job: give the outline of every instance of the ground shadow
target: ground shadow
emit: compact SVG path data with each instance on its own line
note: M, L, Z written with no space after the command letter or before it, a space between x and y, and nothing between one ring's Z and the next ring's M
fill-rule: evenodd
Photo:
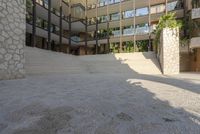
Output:
M196 84L185 80L162 76L160 75L150 75L140 74L133 70L126 64L122 64L123 62L115 58L114 55L103 55L97 59L93 59L96 57L91 57L91 60L81 60L84 73L70 74L65 73L59 74L53 72L47 75L39 75L29 76L23 80L0 81L1 90L0 91L0 133L5 134L42 134L46 133L53 134L89 134L87 133L96 134L180 134L200 134L200 117L198 111L194 113L183 107L174 106L168 101L161 97L154 91L154 87L160 89L156 85L152 86L151 84L160 84L160 88L163 92L162 85L168 85L174 87L176 91L183 90L199 95L200 84ZM150 83L149 87L145 85L145 81Z

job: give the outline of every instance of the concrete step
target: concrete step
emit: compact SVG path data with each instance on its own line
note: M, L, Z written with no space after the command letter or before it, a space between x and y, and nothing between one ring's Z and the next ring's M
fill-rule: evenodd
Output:
M78 73L76 74L83 73L128 73L151 74L161 74L159 64L157 59L155 53L151 52L139 53L130 53L112 54L98 55L76 56L71 55L62 53L49 51L36 48L26 47L25 49L25 53L26 63L25 67L28 74L37 74L60 73Z

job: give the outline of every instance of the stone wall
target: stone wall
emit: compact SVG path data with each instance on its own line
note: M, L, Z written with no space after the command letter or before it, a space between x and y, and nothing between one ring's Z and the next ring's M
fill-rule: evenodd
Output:
M25 0L0 0L0 79L8 79L23 78L25 75L24 63L25 61L24 53L25 37L25 10L26 12L25 5Z
M166 28L162 31L160 41L160 47L159 58L163 74L169 75L174 74L178 74L180 71L180 62L179 45L179 32L178 28L174 29Z

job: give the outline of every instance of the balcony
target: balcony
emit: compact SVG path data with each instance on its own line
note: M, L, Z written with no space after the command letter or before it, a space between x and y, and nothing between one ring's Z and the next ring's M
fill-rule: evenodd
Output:
M123 32L124 37L125 36L134 35L134 29L130 28L128 29L124 29Z
M136 35L142 35L150 33L149 32L149 27L147 26L143 27L140 27L136 28Z
M112 31L113 36L116 37L120 36L120 30L114 30L116 31Z
M192 19L196 19L200 18L200 8L196 8L192 9Z

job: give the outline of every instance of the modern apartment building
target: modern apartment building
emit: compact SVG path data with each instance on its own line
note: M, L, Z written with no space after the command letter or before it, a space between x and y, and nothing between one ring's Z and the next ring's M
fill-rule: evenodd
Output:
M152 49L152 41L153 37L152 33L156 23L158 22L160 16L167 12L176 12L177 18L182 18L184 15L183 2L179 0L170 0L168 1L162 0L94 0L46 0L27 0L27 45L35 46L40 48L49 49L57 51L61 51L74 54L92 54L114 52L124 52L139 51L141 45L145 51Z
M199 21L200 15L199 4L199 0L27 0L27 24L26 44L29 46L33 46L46 49L79 55L92 54L100 54L112 52L123 52L146 51L153 50L152 40L155 38L153 32L161 16L168 12L175 12L177 19L185 20L187 22L195 23L196 28L192 31L185 30L181 30L181 38L186 37L190 39L190 46L180 45L181 55L181 65L183 71L200 70L199 65L195 61L200 61L198 58L200 45L199 40ZM194 62L190 63L193 56ZM189 67L192 63L193 67ZM187 57L187 59L183 58Z
M190 45L191 54L190 58L191 64L190 62L191 67L190 67L192 71L200 71L200 1L198 0L192 0L188 2L188 6L190 2L191 4L192 2L191 6L188 7L188 11L187 13L189 17L189 21L187 34L189 35L190 43L189 47Z

